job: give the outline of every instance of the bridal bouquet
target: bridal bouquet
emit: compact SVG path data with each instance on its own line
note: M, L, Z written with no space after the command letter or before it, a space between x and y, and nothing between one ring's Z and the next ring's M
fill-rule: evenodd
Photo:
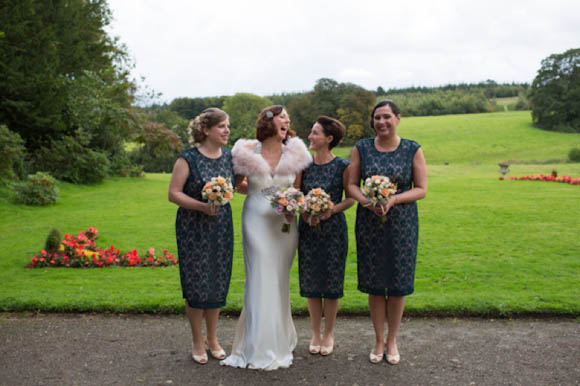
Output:
M316 188L311 190L307 193L305 198L306 202L306 208L305 212L312 216L318 216L328 210L332 209L334 205L329 194L320 188ZM315 231L321 231L321 225L319 222L315 227Z
M220 176L212 177L211 180L206 183L202 189L202 198L208 200L209 203L214 206L227 204L233 197L233 191L234 191L232 183L230 179Z
M365 182L361 190L364 196L371 201L370 205L375 205L384 203L388 201L390 197L394 195L397 190L397 185L390 181L389 177L377 175L373 175L365 180ZM386 216L380 217L381 222L386 222Z
M284 188L277 191L270 197L271 206L275 209L278 214L284 215L288 215L290 214L296 216L303 212L306 208L306 204L304 196L302 192L292 187ZM282 227L282 232L288 233L290 230L290 224L284 223Z

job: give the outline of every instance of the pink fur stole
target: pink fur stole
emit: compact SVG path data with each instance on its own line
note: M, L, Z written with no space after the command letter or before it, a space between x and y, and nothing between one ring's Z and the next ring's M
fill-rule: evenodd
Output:
M269 165L261 155L255 151L259 140L239 139L234 145L232 150L233 162L235 174L247 176L252 175L271 175L271 169ZM286 175L295 174L301 171L312 163L312 157L301 139L297 137L291 137L283 147L283 153L278 166L275 172L279 175Z

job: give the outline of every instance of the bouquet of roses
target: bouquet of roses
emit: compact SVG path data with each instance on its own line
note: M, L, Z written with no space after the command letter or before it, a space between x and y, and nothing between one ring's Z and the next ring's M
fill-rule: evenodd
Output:
M397 190L397 185L390 181L389 177L377 175L373 175L365 180L365 182L361 190L364 196L370 200L370 204L367 206L381 204L387 202L391 196L395 194ZM380 217L381 222L385 222L387 218L384 216Z
M312 216L318 216L328 210L332 209L334 205L331 199L330 195L320 188L316 188L311 190L307 193L305 198L306 202L306 208L305 212ZM317 223L314 230L318 232L322 229L320 223Z
M276 191L270 198L271 206L275 209L278 214L285 215L300 215L306 208L306 204L304 196L302 192L292 187L288 187ZM284 223L282 227L282 232L288 233L290 230L290 224Z
M223 205L227 204L233 197L233 193L234 191L232 183L230 179L220 176L212 177L211 180L206 183L202 189L202 198L207 200L212 206Z

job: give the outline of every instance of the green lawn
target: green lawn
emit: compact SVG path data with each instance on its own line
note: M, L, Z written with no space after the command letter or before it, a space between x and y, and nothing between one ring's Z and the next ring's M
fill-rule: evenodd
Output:
M580 163L543 163L550 159L564 159L572 146L580 147L580 135L545 132L531 127L529 111L505 113L407 118L402 119L400 135L421 142L427 159L429 172L429 195L420 202L420 241L414 294L408 297L406 313L472 314L487 315L533 313L580 315L580 245L578 215L580 187L548 182L498 181L498 161L519 160L523 163L510 166L511 175L549 173L555 168L559 173L580 177ZM183 312L178 268L25 269L30 256L40 250L51 227L57 227L64 233L75 233L94 225L100 230L98 244L105 247L112 244L124 251L136 248L143 254L148 247L176 251L174 228L176 207L167 201L168 174L149 174L143 179L115 178L94 186L60 184L61 196L59 203L48 207L30 207L11 204L3 195L0 202L0 311L37 310L50 311ZM234 270L226 310L237 311L242 307L244 279L240 219L243 197L238 195L233 202L235 234ZM355 208L346 212L351 236L342 311L361 312L366 311L366 296L356 291L356 251L353 231ZM298 294L297 262L291 273L292 308L297 312L306 312L306 303ZM345 157L351 150L341 147L337 152Z

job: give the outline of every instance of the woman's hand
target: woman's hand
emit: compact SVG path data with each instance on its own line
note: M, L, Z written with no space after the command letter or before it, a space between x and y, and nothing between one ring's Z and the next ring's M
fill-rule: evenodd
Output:
M396 201L395 197L394 196L390 198L387 201L380 204L376 204L374 205L370 203L370 201L367 203L371 205L362 205L364 206L368 209L374 212L377 216L381 217L386 216L390 209L395 205Z
M220 209L221 205L217 204L212 204L208 202L205 202L202 208L202 212L209 216L216 216Z
M327 210L318 216L320 220L321 221L325 221L329 219L334 213L333 214L333 209L329 209Z

